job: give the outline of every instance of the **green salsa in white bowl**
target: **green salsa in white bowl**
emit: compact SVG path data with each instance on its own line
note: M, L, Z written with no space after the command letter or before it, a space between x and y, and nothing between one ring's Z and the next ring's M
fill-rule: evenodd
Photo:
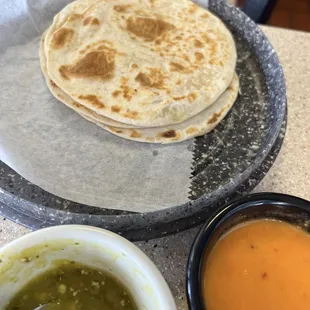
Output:
M41 306L46 305L43 309L68 310L156 310L175 310L176 308L172 295L163 277L147 256L133 244L117 234L101 229L87 226L69 225L43 229L29 234L8 244L0 250L0 309L13 310L34 310Z

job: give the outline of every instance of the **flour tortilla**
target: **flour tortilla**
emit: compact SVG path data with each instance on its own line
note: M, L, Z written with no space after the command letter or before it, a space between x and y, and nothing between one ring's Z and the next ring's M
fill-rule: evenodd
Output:
M77 0L70 3L62 9L59 13L55 15L52 25L45 31L46 41L48 42L51 36L54 32L66 22L67 18L71 16L69 12L75 11L75 14L82 14L87 11L88 8L92 8L92 6L101 1L103 0ZM46 44L45 48L49 47Z
M238 95L239 83L236 73L232 82L225 92L221 95L215 103L203 111L191 118L181 123L163 127L151 128L139 128L131 129L111 127L97 122L92 118L87 115L80 113L84 118L94 123L113 134L123 138L140 142L159 143L166 144L184 141L192 138L206 134L216 127L227 114L233 105Z
M230 33L218 18L187 0L170 1L166 0L135 0L117 1L86 1L79 1L79 8L75 7L76 3L68 7L57 16L47 36L45 47L47 59L47 73L56 84L76 102L99 114L122 123L138 126L153 127L179 123L199 113L209 106L225 91L233 77L236 61L235 44Z
M60 89L51 79L48 75L46 68L46 59L45 55L44 50L45 39L49 29L42 35L40 46L40 62L43 74L45 78L47 86L51 92L58 100L78 113L86 116L91 118L95 121L106 125L111 126L122 128L136 128L136 126L132 125L125 124L118 122L96 113L84 106L78 103Z
M40 55L42 70L45 76L48 87L57 99L61 101L74 110L86 119L94 123L108 131L124 138L141 142L166 143L179 142L198 136L203 135L210 131L223 119L230 109L236 98L239 84L237 76L235 75L234 79L229 87L213 105L181 124L164 127L137 129L137 127L133 128L124 124L112 120L100 115L77 103L66 94L55 84L51 80L48 76L46 71L44 51L43 45L45 36L43 34L41 41ZM170 133L175 132L175 137L162 135L168 132ZM210 119L216 120L211 122Z

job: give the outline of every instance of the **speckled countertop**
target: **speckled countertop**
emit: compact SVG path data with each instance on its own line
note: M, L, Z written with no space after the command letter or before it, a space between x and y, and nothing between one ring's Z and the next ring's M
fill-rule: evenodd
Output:
M310 200L310 77L310 58L309 54L310 46L310 33L306 33L267 27L262 28L277 51L285 73L287 87L288 109L288 123L286 135L282 149L274 165L264 179L255 190L255 192L267 191L280 192L295 195ZM187 309L185 293L185 269L188 252L198 229L192 229L172 236L146 242L138 242L137 244L157 265L167 280L175 296L178 309L183 310ZM29 232L29 230L0 217L0 246L5 244Z

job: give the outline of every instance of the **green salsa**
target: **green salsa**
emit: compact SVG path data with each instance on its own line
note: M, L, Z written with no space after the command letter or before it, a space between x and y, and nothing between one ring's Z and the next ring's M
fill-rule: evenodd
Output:
M12 299L7 306L5 310L33 310L42 305L50 305L45 309L66 310L137 310L137 306L129 292L120 281L101 271L77 263L73 262L64 262L58 265L35 278L25 285Z

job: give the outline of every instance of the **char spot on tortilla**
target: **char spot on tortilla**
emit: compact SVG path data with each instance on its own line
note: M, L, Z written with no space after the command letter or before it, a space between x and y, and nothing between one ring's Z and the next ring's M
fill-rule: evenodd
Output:
M135 138L140 138L141 137L141 133L140 135L136 130L131 130L131 132L130 137Z
M198 62L202 60L204 57L202 53L196 52L195 55L196 62L197 60Z
M196 39L195 38L194 45L195 47L199 48L203 47L203 43L200 41Z
M147 41L153 41L155 40L163 34L168 31L175 28L174 26L160 19L156 18L136 17L137 18L131 17L127 19L127 23L126 27L127 31L128 31L136 36L144 39Z
M117 90L116 90L112 92L112 96L115 98L119 96L121 93L121 91Z
M184 66L181 64L173 62L170 62L170 70L173 72L188 73L189 73L189 69L188 69Z
M189 134L197 132L197 129L193 127L189 127L191 128L186 129L186 133Z
M215 112L209 119L207 123L210 124L212 124L216 122L222 114L223 111L221 111L218 113Z
M135 80L141 84L142 86L146 87L159 88L157 89L163 88L164 84L164 76L160 69L156 68L149 68L148 71L148 73L141 72L136 76Z
M176 101L182 100L188 97L186 96L181 96L177 97L173 97L172 99Z
M161 134L162 137L167 138L173 138L177 136L176 131L174 130L170 130L168 131L167 131Z
M97 96L93 95L81 95L80 94L79 99L88 101L92 106L100 109L105 108L105 107L104 103L99 100Z
M137 111L131 111L129 110L123 114L124 117L133 119L137 119L139 114Z
M193 102L196 98L197 97L195 93L190 93L188 96L188 100L191 102Z
M83 24L84 26L89 25L100 25L100 23L98 19L94 17L90 16L86 17L83 21Z
M53 87L57 87L57 85L54 81L50 79L50 83Z
M122 107L118 106L113 105L112 107L111 105L111 110L112 112L116 112L116 113L120 112L121 108Z
M114 55L115 53L110 50L104 51L94 51L87 54L82 58L78 60L75 64L69 65L64 65L59 68L59 72L64 79L77 78L101 78L105 79L109 78L114 70L115 65L114 60Z
M70 42L73 36L74 32L72 29L64 27L65 28L61 28L54 33L51 40L51 44L52 48L56 49L60 49L61 48L68 42Z
M121 13L125 13L128 9L129 7L130 9L130 5L116 5L112 8L117 12Z

